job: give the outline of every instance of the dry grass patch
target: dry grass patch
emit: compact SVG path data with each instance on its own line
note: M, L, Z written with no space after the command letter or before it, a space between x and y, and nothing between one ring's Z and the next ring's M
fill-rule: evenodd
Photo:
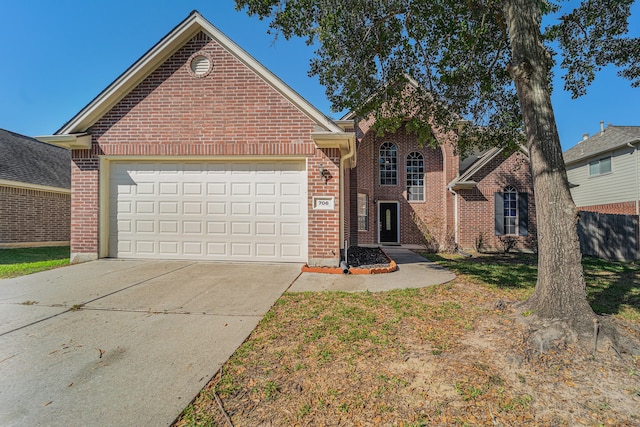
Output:
M507 288L461 273L456 280L448 284L426 288L374 293L290 293L284 294L251 335L182 415L176 426L227 426L226 413L234 426L284 425L317 426L321 425L370 426L485 425L489 426L542 425L640 425L640 361L627 355L622 360L607 353L594 356L571 347L561 354L531 355L524 346L527 331L516 321L508 305L495 302L522 299L527 291L516 284ZM621 319L632 330L638 325Z

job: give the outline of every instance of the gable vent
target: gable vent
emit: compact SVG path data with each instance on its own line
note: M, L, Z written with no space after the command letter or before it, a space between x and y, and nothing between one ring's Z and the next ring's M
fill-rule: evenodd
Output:
M199 77L203 77L207 76L210 72L212 67L212 63L210 59L206 56L202 55L197 55L192 58L191 63L191 70L194 76Z

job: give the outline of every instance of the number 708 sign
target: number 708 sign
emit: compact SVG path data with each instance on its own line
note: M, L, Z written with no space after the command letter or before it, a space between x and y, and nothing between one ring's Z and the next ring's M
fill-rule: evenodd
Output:
M335 208L335 201L334 197L322 197L314 196L313 199L313 209L316 210L334 210Z

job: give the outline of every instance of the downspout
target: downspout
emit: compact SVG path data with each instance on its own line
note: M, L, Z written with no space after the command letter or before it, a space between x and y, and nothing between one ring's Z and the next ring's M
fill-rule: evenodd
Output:
M627 146L634 148L635 162L635 168L636 170L635 175L635 179L636 195L635 200L636 216L640 216L640 187L639 176L640 178L638 159L638 146L632 144L639 144L640 140L637 140L632 142L627 143Z
M343 249L344 257L340 264L344 272L343 261L346 267L346 251L348 248L344 247L344 229L345 225L344 221L345 215L344 208L345 193L344 184L345 162L354 158L354 164L355 160L356 149L355 138L350 138L348 145L348 153L341 157L339 162L340 170L339 207L340 205L339 214L339 221L340 225L339 230L339 236L341 249Z
M458 221L458 194L453 188L449 187L448 188L449 192L454 196L454 236L455 250L457 251L459 248L459 235L458 230L459 226Z

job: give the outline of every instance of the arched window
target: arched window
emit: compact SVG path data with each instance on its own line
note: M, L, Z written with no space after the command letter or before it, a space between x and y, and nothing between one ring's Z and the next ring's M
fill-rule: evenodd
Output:
M391 142L384 142L380 148L379 159L380 181L380 185L397 185L397 148L395 144Z
M504 198L503 201L504 223L504 234L511 235L516 235L517 219L517 192L515 188L511 186L509 186L504 189L503 194Z
M406 163L406 176L407 200L412 201L424 201L424 158L422 154L418 152L412 152L407 156Z

